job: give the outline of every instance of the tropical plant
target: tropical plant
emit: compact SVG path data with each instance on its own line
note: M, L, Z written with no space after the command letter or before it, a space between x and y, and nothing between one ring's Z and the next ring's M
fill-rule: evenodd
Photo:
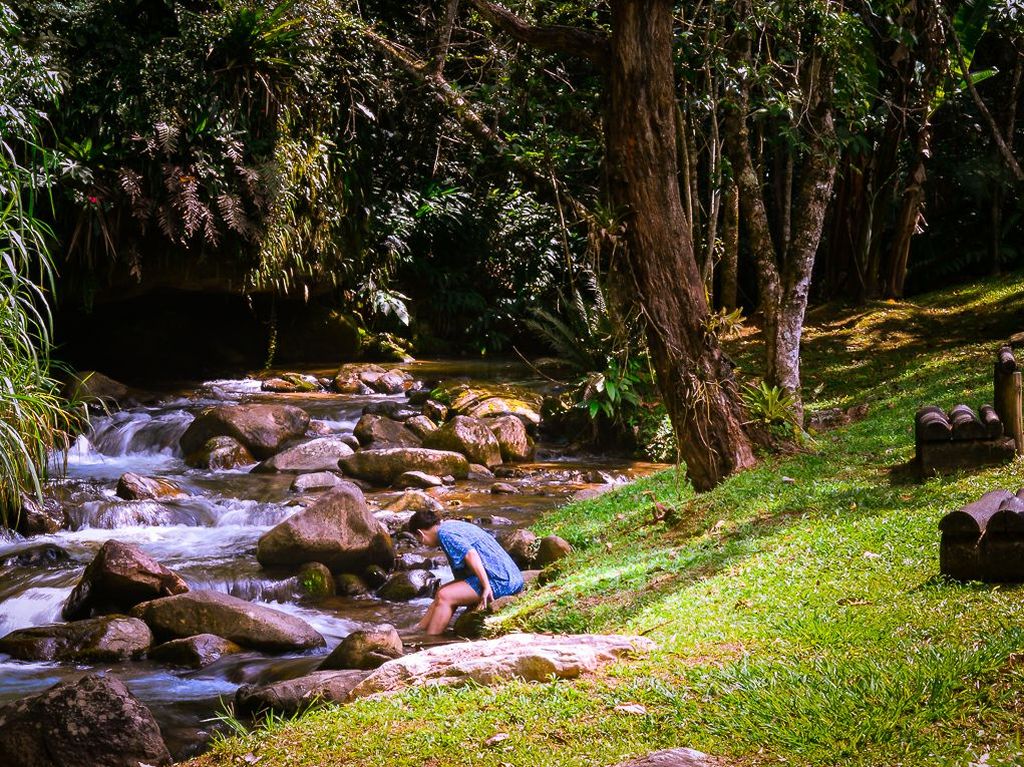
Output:
M775 439L802 441L804 434L795 395L762 380L759 384L745 383L740 394L747 411L753 421L766 428Z
M15 526L23 492L29 490L41 498L41 482L47 472L51 452L64 446L72 419L57 393L57 384L50 376L52 324L49 305L54 283L54 269L47 246L50 231L38 217L36 207L46 180L46 156L39 147L38 127L46 117L39 106L57 96L60 81L44 55L24 49L17 41L17 19L7 5L0 4L0 203L0 524Z

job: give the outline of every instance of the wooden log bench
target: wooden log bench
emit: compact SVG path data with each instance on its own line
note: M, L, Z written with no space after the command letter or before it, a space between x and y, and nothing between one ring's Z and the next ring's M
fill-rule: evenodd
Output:
M957 404L948 413L933 405L920 408L915 415L915 461L921 478L1005 463L1024 451L1024 431L1021 412L1021 376L1011 346L1003 346L997 352L994 367L993 405L983 405L977 412L965 404Z
M961 581L977 580L995 583L1024 583L1024 487L1014 494L1004 489L988 492L978 500L944 516L939 525L941 533L940 552L940 570L942 574Z

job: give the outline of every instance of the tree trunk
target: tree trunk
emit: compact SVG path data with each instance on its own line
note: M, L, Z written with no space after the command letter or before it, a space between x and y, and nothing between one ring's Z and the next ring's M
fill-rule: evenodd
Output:
M612 0L612 50L609 62L609 106L606 136L612 196L616 207L627 212L624 222L628 271L643 310L647 339L658 381L691 480L697 490L709 490L732 472L753 465L755 458L742 425L742 414L730 368L714 337L704 329L709 311L682 206L678 182L672 42L673 4L668 0Z
M737 185L731 182L725 192L722 235L723 247L720 302L723 307L731 312L738 306L738 267L739 245L739 224L740 210L739 191Z

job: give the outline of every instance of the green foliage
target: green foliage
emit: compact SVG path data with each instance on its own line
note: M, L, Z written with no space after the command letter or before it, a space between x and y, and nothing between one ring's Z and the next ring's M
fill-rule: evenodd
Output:
M795 396L777 386L770 386L762 380L756 385L748 383L744 384L741 395L745 407L752 418L767 428L775 437L783 439L800 439L802 435L802 425L799 421L796 407L797 401Z
M16 525L22 493L27 490L41 496L41 482L47 472L51 452L66 445L67 434L73 419L56 393L57 385L50 375L51 319L48 307L54 280L54 269L48 250L49 231L35 210L42 184L46 183L45 155L38 146L38 126L46 119L41 107L59 93L59 81L46 57L19 46L17 20L8 6L0 3L0 140L0 525Z

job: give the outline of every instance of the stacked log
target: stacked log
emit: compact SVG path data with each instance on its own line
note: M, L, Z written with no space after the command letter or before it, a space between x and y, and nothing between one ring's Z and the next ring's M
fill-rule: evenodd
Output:
M1003 346L997 353L994 369L994 409L1003 424L1005 436L1014 438L1016 452L1024 452L1024 421L1022 421L1022 376L1018 369L1013 350L1010 346Z
M946 515L941 521L940 569L943 574L960 581L979 580L988 582L1011 583L1024 582L1024 487L1014 495L1004 489L987 493L978 500Z

